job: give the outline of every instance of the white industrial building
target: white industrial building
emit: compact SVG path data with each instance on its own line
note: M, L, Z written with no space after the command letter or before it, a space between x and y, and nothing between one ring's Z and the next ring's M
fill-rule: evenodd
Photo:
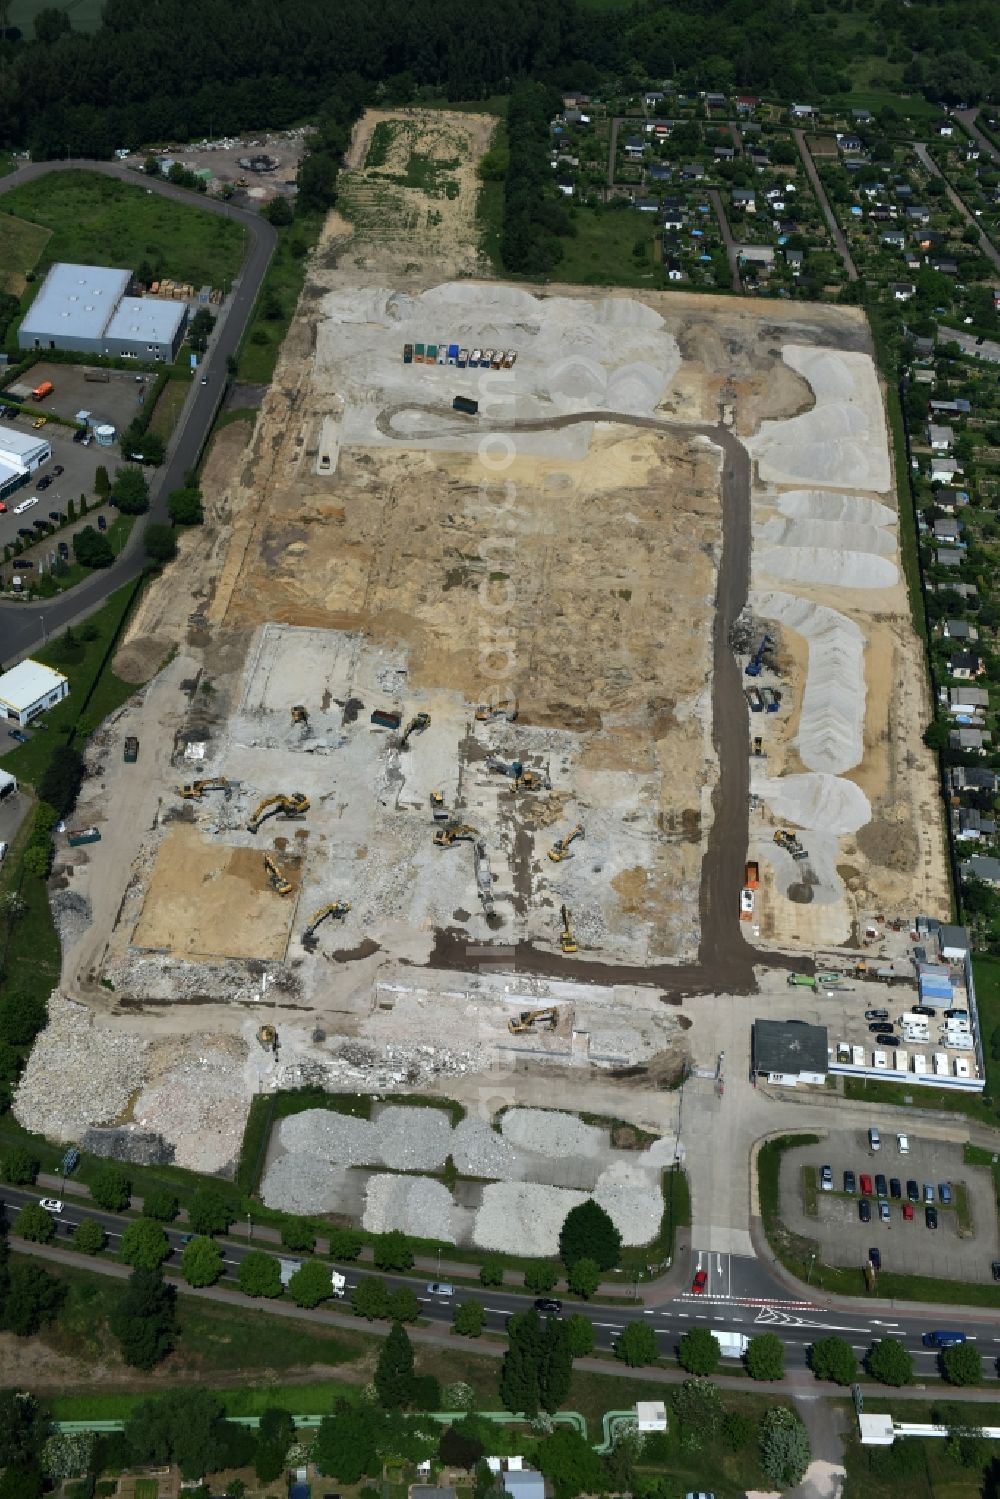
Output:
M50 444L33 431L19 432L8 427L0 426L0 500L28 482L31 475L52 456Z
M0 803L8 797L17 793L18 785L16 778L3 770L0 770Z
M59 262L52 266L19 329L17 342L22 349L44 351L52 349L133 358L146 362L173 361L179 349L187 317L187 306L183 302L128 296L131 274L128 270Z
M39 714L52 707L69 694L69 683L66 677L44 664L27 659L0 676L0 713L10 721L23 727Z

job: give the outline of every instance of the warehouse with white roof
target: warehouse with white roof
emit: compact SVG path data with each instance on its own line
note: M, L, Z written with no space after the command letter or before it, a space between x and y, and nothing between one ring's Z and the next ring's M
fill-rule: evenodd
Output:
M173 361L179 349L187 318L186 303L126 295L132 278L129 270L59 262L52 266L19 329L17 342L22 350L60 350L134 358L144 362Z
M69 694L69 684L66 676L39 662L27 659L0 676L0 713L10 721L23 727L39 714L52 707Z
M35 432L20 432L8 427L0 426L0 499L4 499L29 481L31 475L52 456L50 444Z

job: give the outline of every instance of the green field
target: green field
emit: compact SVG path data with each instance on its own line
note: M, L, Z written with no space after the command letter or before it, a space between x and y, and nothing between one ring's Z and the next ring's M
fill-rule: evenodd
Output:
M240 349L237 378L248 383L267 384L271 382L281 345L288 331L305 279L307 253L317 242L323 217L302 215L289 227L279 230L278 243L261 288L254 314Z
M245 246L244 230L232 220L145 191L139 184L134 186L87 172L56 172L14 189L4 200L4 209L52 232L41 262L42 269L57 260L134 268L145 260L155 274L198 285L228 286L241 264Z
M150 420L148 430L168 441L173 432L187 396L191 379L170 379L166 384L157 401Z
M616 284L641 288L662 289L663 277L659 265L654 263L654 240L655 216L628 210L609 210L578 207L571 212L576 235L560 239L564 255L553 275L553 279L572 283L600 285ZM645 259L637 259L633 252L639 242L646 244Z
M39 11L48 8L54 8L66 11L74 31L95 32L100 28L103 0L64 0L63 4L51 5L50 0L10 0L7 23L10 27L19 28L27 39L34 39L34 20Z
M25 287L25 274L34 269L52 232L43 226L0 211L0 290L17 296L21 295Z

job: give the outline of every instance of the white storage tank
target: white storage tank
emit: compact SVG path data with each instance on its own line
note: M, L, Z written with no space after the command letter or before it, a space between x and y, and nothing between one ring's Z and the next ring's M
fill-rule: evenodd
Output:
M96 426L94 434L98 445L106 447L111 447L115 443L116 433L114 426L109 424L101 424Z

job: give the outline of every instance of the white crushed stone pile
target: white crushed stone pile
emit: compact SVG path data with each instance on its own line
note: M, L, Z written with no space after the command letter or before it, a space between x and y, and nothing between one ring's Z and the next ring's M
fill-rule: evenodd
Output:
M331 1159L317 1155L296 1154L280 1156L269 1164L261 1188L262 1201L271 1209L305 1215L318 1212L336 1211L344 1173L340 1164Z
M895 535L889 530L880 526L861 522L841 521L826 518L816 519L772 518L757 528L757 535L772 546L821 550L831 553L842 551L869 553L882 558L890 558L895 555L897 544Z
M870 590L892 588L898 581L898 568L888 558L861 551L833 551L817 548L784 546L755 548L753 555L753 570L755 583L766 576L778 581Z
M432 1107L397 1107L381 1108L374 1124L381 1159L387 1166L406 1170L427 1169L432 1170L442 1168L452 1145L452 1129L450 1117L445 1110Z
M442 1183L429 1178L387 1174L373 1176L369 1180L362 1226L369 1232L381 1233L396 1229L411 1235L454 1241L451 1215L453 1204L450 1192Z
M650 1242L658 1232L663 1211L663 1200L659 1185L659 1178L640 1166L616 1161L600 1175L593 1191L594 1200L609 1214L622 1236L625 1245L641 1245Z
M762 422L760 430L748 443L762 481L778 484L814 483L880 492L889 491L891 479L881 393L872 359L864 354L829 350L806 345L784 345L782 359L811 385L816 404L809 410L789 419Z
M327 1158L342 1166L376 1164L379 1158L375 1127L369 1121L323 1109L311 1109L291 1116L281 1121L274 1136L275 1143L290 1154L303 1153Z
M800 773L777 778L753 779L752 791L765 800L776 818L803 828L841 835L853 833L872 820L871 805L865 793L849 779L818 773Z
M822 490L794 490L782 492L772 503L784 515L795 519L867 524L882 527L895 527L898 518L896 512L887 505L866 497Z
M115 1122L144 1081L149 1044L133 1035L95 1025L92 1012L55 991L50 997L48 1026L37 1037L15 1095L14 1115L25 1128L61 1141L79 1141L87 1127Z
M515 1152L509 1142L486 1121L474 1118L465 1118L457 1125L452 1135L451 1151L456 1167L460 1173L471 1176L500 1178L510 1173L515 1163Z
M513 1108L504 1114L501 1122L504 1137L514 1146L550 1157L600 1154L607 1146L607 1131L588 1125L572 1115L548 1110Z
M551 1257L557 1255L560 1230L568 1212L587 1199L588 1193L533 1183L514 1182L490 1184L483 1189L482 1203L476 1214L473 1235L474 1243L482 1248L531 1257Z
M839 612L786 593L753 590L750 596L750 606L759 617L777 622L803 636L808 644L808 665L796 742L801 760L808 769L837 775L855 767L862 759L866 693L864 669L864 634L858 625Z

